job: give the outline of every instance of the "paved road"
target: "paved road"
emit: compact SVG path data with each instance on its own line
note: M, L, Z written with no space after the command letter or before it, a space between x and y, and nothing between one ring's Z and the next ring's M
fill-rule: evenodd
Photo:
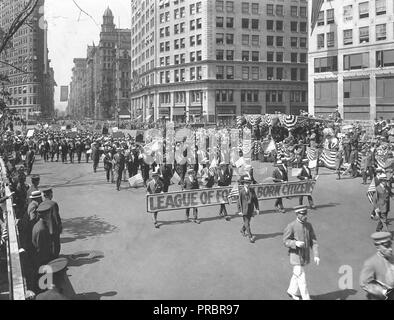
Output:
M259 203L264 212L252 220L252 230L257 236L256 244L251 244L240 235L241 219L235 216L230 223L217 218L218 208L212 207L200 210L201 224L184 223L184 211L176 211L159 214L159 220L166 223L158 230L154 229L150 216L145 209L145 190L128 189L125 183L120 193L116 191L114 186L105 181L102 165L98 173L94 174L90 164L76 164L44 163L39 160L32 171L41 175L42 185L54 186L54 199L59 203L64 226L62 238L62 253L67 256L83 251L101 251L104 255L93 260L85 259L74 260L68 270L69 279L77 298L90 299L247 299L287 299L286 292L291 273L287 252L282 243L282 233L286 225L296 217L292 211L280 215L273 210L273 201ZM374 253L374 248L368 236L375 230L375 223L369 219L370 206L365 195L367 187L360 184L360 178L337 181L330 171L322 170L314 195L318 209L309 215L318 237L321 255L321 266L310 265L307 270L307 279L312 299L364 299L364 294L358 284L359 271L364 260ZM338 284L340 278L339 269L344 265L352 266L354 290L341 290ZM288 209L298 204L297 200L284 200L285 205ZM257 175L259 182L266 176ZM234 205L228 212L235 214Z

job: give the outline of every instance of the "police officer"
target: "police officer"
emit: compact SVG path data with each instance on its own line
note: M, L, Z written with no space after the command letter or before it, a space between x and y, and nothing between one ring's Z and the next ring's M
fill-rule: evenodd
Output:
M303 159L302 164L303 162L303 165L300 174L296 177L300 180L303 181L307 180L311 180L313 179L312 175L311 170L308 166L308 159ZM311 209L315 209L315 208L312 196L308 196L308 199L310 206ZM303 205L303 200L304 196L300 196L299 201L299 205Z
M378 178L380 183L376 187L376 191L374 194L373 200L374 210L379 219L378 226L377 224L376 231L378 232L385 228L385 231L389 231L388 226L387 217L390 210L390 197L394 196L389 188L387 182L387 176L383 172Z
M365 262L362 270L360 274L360 287L367 292L367 300L393 300L389 295L390 289L394 288L394 259L392 251L392 235L388 232L377 232L371 235L378 253L375 254Z

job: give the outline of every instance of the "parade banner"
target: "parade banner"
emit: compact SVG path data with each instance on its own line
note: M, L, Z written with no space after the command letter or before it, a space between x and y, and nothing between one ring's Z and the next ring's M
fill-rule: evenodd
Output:
M173 164L175 159L174 151L175 137L174 123L169 122L167 123L166 124L166 160L167 164Z
M188 208L195 208L213 206L218 206L221 204L228 204L230 200L228 199L236 200L236 197L232 197L234 187L229 187L192 190L185 190L178 192L163 193L147 195L146 201L147 205L147 212L151 213L154 212L180 210ZM251 186L255 191L259 201L281 198L287 198L312 195L314 189L316 184L316 180L309 180L307 181L303 181L283 183L260 184Z
M230 132L231 147L230 160L232 164L235 164L239 158L239 130L237 129L232 129Z

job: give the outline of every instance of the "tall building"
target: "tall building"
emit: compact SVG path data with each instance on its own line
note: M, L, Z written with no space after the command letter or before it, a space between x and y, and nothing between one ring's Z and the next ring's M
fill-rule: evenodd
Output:
M11 82L6 86L12 96L12 100L9 107L16 114L26 119L36 116L40 116L44 118L49 118L53 116L54 112L54 97L53 95L55 83L53 70L50 66L50 62L48 58L47 35L47 25L44 19L44 0L40 0L31 16L27 21L17 32L13 37L9 47L0 55L0 60L9 64L0 63L0 74L7 74ZM15 17L24 7L27 1L21 0L4 0L0 2L0 29L4 30L8 30Z
M159 1L147 0L132 0L132 113L136 117L160 119L166 117L176 121L232 122L238 115L272 113L279 112L284 113L299 114L301 110L307 110L307 27L307 0L294 0L290 1L276 0L227 1L221 0L163 0Z
M88 46L87 55L87 59L74 59L73 75L70 92L70 99L68 109L68 114L74 117L87 117L97 119L111 119L115 118L122 113L130 113L130 66L131 60L130 56L131 38L130 29L119 29L115 27L113 13L109 7L104 12L100 35L100 40L98 46Z
M387 118L394 118L394 25L393 21L394 13L394 0L372 0L368 1L360 0L356 1L348 0L325 0L318 16L317 23L309 40L309 97L309 112L318 115L328 115L338 108L344 119L355 120L373 120L380 117ZM310 0L309 10L312 10L312 4Z

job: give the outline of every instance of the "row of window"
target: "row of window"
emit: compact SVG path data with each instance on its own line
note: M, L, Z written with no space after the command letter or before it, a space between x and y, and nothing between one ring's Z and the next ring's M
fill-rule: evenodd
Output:
M253 67L243 66L242 69L242 80L261 80L263 76L261 72L261 68L257 66ZM234 79L234 66L222 66L218 65L216 68L216 79L221 80L223 79L232 80ZM284 67L279 67L275 68L273 67L267 67L267 71L266 80L282 80L288 77L284 75ZM291 80L296 81L307 81L307 69L303 68L291 68ZM275 69L277 70L275 74Z
M242 14L261 14L260 7L260 3L254 3L242 2ZM224 12L224 8L226 8L226 12L234 13L234 1L230 1L216 0L216 12ZM271 4L266 4L266 14L271 15L284 16L285 12L284 9L284 5L278 4L277 5ZM307 6L296 7L298 6L291 6L290 9L291 16L295 17L299 16L305 18L307 17Z
M197 80L201 80L202 78L202 67L191 67L193 68L189 68L189 80L192 81ZM186 81L185 74L186 76L186 70L187 69L184 68L180 69L175 69L173 73L173 82L182 82ZM170 71L163 71L161 72L160 73L160 84L169 83L171 82L171 75Z
M193 15L197 13L200 13L202 9L202 4L201 2L197 2L189 5L189 9L190 15ZM170 1L168 0L160 0L159 3L159 9L163 9L169 7L170 5ZM186 7L182 7L178 9L175 9L174 11L174 15L176 10L181 10L181 8L184 12L185 8ZM174 5L178 5L179 3L179 1L177 0L175 2L174 0ZM185 0L181 1L183 3L184 1Z
M224 60L225 57L227 61L234 61L234 50L227 50L217 49L216 52L216 60L220 61ZM260 61L260 51L242 51L242 61ZM284 52L276 52L268 51L266 60L269 62L284 62ZM294 63L300 62L301 63L306 63L307 57L307 53L291 53L291 62ZM273 59L276 55L276 60ZM299 56L299 61L298 59Z
M200 91L190 91L189 94L189 99L191 103L200 103L202 100L202 92ZM174 98L174 103L185 103L186 101L186 92L183 91L173 92ZM159 103L162 104L171 104L171 92L162 92L164 93L159 93Z
M370 68L370 61L369 52L361 53L347 55L343 55L343 69L349 71L347 70L352 70ZM315 73L328 72L334 72L338 70L337 56L329 56L331 57L316 58L314 64L315 69ZM390 67L394 66L394 50L383 50L381 51L376 51L376 68Z
M216 33L216 44L219 45L230 44L230 45L234 44L234 34L225 33ZM260 35L254 35L242 34L242 45L246 45L259 46L260 44ZM266 45L271 46L284 47L284 36L266 36ZM290 44L291 48L307 48L307 37L301 37L299 38L295 37L290 37Z
M190 20L189 24L190 26L190 31L193 31L197 29L201 29L202 27L202 22L201 18L193 20ZM181 22L183 23L174 24L174 34L181 34L185 32L185 22ZM159 34L160 38L167 37L171 35L169 26L165 27L163 27L159 29Z
M234 102L234 90L227 89L225 90L216 90L216 102L226 103L229 102ZM240 99L241 102L246 102L251 103L260 101L259 96L259 90L241 90L241 94ZM284 91L280 90L269 90L265 92L266 102L273 103L283 103ZM290 102L307 102L307 91L290 91Z
M328 49L335 46L335 36L334 32L330 32L325 34L323 33L317 34L317 49L321 49L325 47L325 38L327 41L326 45ZM370 43L370 27L368 26L358 28L358 44ZM382 41L387 39L387 31L386 24L379 24L375 26L375 37L376 41ZM350 45L354 45L354 29L347 29L343 31L343 46Z

